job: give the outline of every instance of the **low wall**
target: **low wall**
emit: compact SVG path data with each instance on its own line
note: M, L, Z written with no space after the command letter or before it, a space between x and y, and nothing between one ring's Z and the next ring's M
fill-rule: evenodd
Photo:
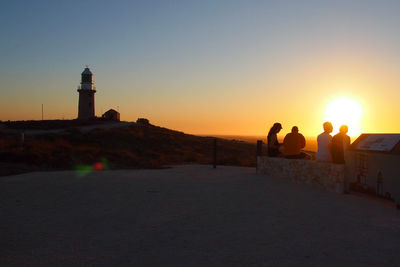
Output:
M319 162L308 160L287 159L281 158L274 158L262 156L263 157L257 157L257 172L269 176L279 178L283 178L321 188L328 191L339 193L344 193L345 189L345 165L328 163Z

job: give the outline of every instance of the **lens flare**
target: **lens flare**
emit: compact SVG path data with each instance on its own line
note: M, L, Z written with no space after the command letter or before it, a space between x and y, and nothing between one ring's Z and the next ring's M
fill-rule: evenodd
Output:
M91 165L87 165L79 164L81 165L76 165L75 167L76 173L78 177L83 177L87 175L93 171L93 166Z
M96 171L101 171L103 170L103 166L102 162L95 162L93 165L93 169Z
M84 164L80 164L75 166L76 173L78 177L83 177L89 174L94 171L99 171L108 170L109 168L108 160L105 158L102 159L102 160L98 162L94 162L92 165Z

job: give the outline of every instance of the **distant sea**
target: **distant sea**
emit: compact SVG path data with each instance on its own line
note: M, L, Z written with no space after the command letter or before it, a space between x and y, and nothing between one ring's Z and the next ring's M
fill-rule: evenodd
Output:
M212 136L225 139L232 140L242 141L251 143L255 143L258 141L256 140L261 140L265 143L267 142L266 137L267 136L251 136L231 135L206 135L208 136ZM317 142L316 137L305 137L306 139L306 146L303 150L315 152L317 151ZM283 137L278 136L279 142L283 142Z

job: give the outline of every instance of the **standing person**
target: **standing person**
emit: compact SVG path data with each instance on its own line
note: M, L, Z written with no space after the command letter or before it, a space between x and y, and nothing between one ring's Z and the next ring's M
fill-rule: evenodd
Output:
M306 153L301 151L301 149L305 147L306 142L304 136L297 131L299 131L297 126L293 126L295 127L292 127L291 133L289 133L285 136L283 144L284 148L284 152L285 158L292 159L311 159L311 156Z
M279 149L280 147L280 145L277 138L277 133L279 133L282 128L281 124L279 123L274 123L269 132L267 137L268 155L270 157L277 157L281 154Z
M318 146L318 150L316 154L316 160L319 161L326 162L330 162L332 161L331 152L331 148L332 136L329 134L332 132L333 128L331 122L325 122L323 125L324 132L319 135L318 134L317 140Z
M350 137L346 134L348 131L348 126L344 125L343 124L340 128L339 133L334 136L333 135L331 148L332 160L333 163L344 164L345 162L344 156L344 152L347 150L350 145Z

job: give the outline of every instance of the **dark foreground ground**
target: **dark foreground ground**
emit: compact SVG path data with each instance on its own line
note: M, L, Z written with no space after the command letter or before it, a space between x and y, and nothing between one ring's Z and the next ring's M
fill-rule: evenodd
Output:
M86 174L72 171L22 174L16 176L0 177L0 266L36 265L55 266L69 265L74 266L102 265L109 266L195 266L214 265L245 266L253 265L292 266L314 265L381 266L400 266L400 212L388 205L353 195L338 195L277 179L257 175L254 168L236 167L219 167L215 170L208 166L191 165L159 170L141 170L93 172Z

